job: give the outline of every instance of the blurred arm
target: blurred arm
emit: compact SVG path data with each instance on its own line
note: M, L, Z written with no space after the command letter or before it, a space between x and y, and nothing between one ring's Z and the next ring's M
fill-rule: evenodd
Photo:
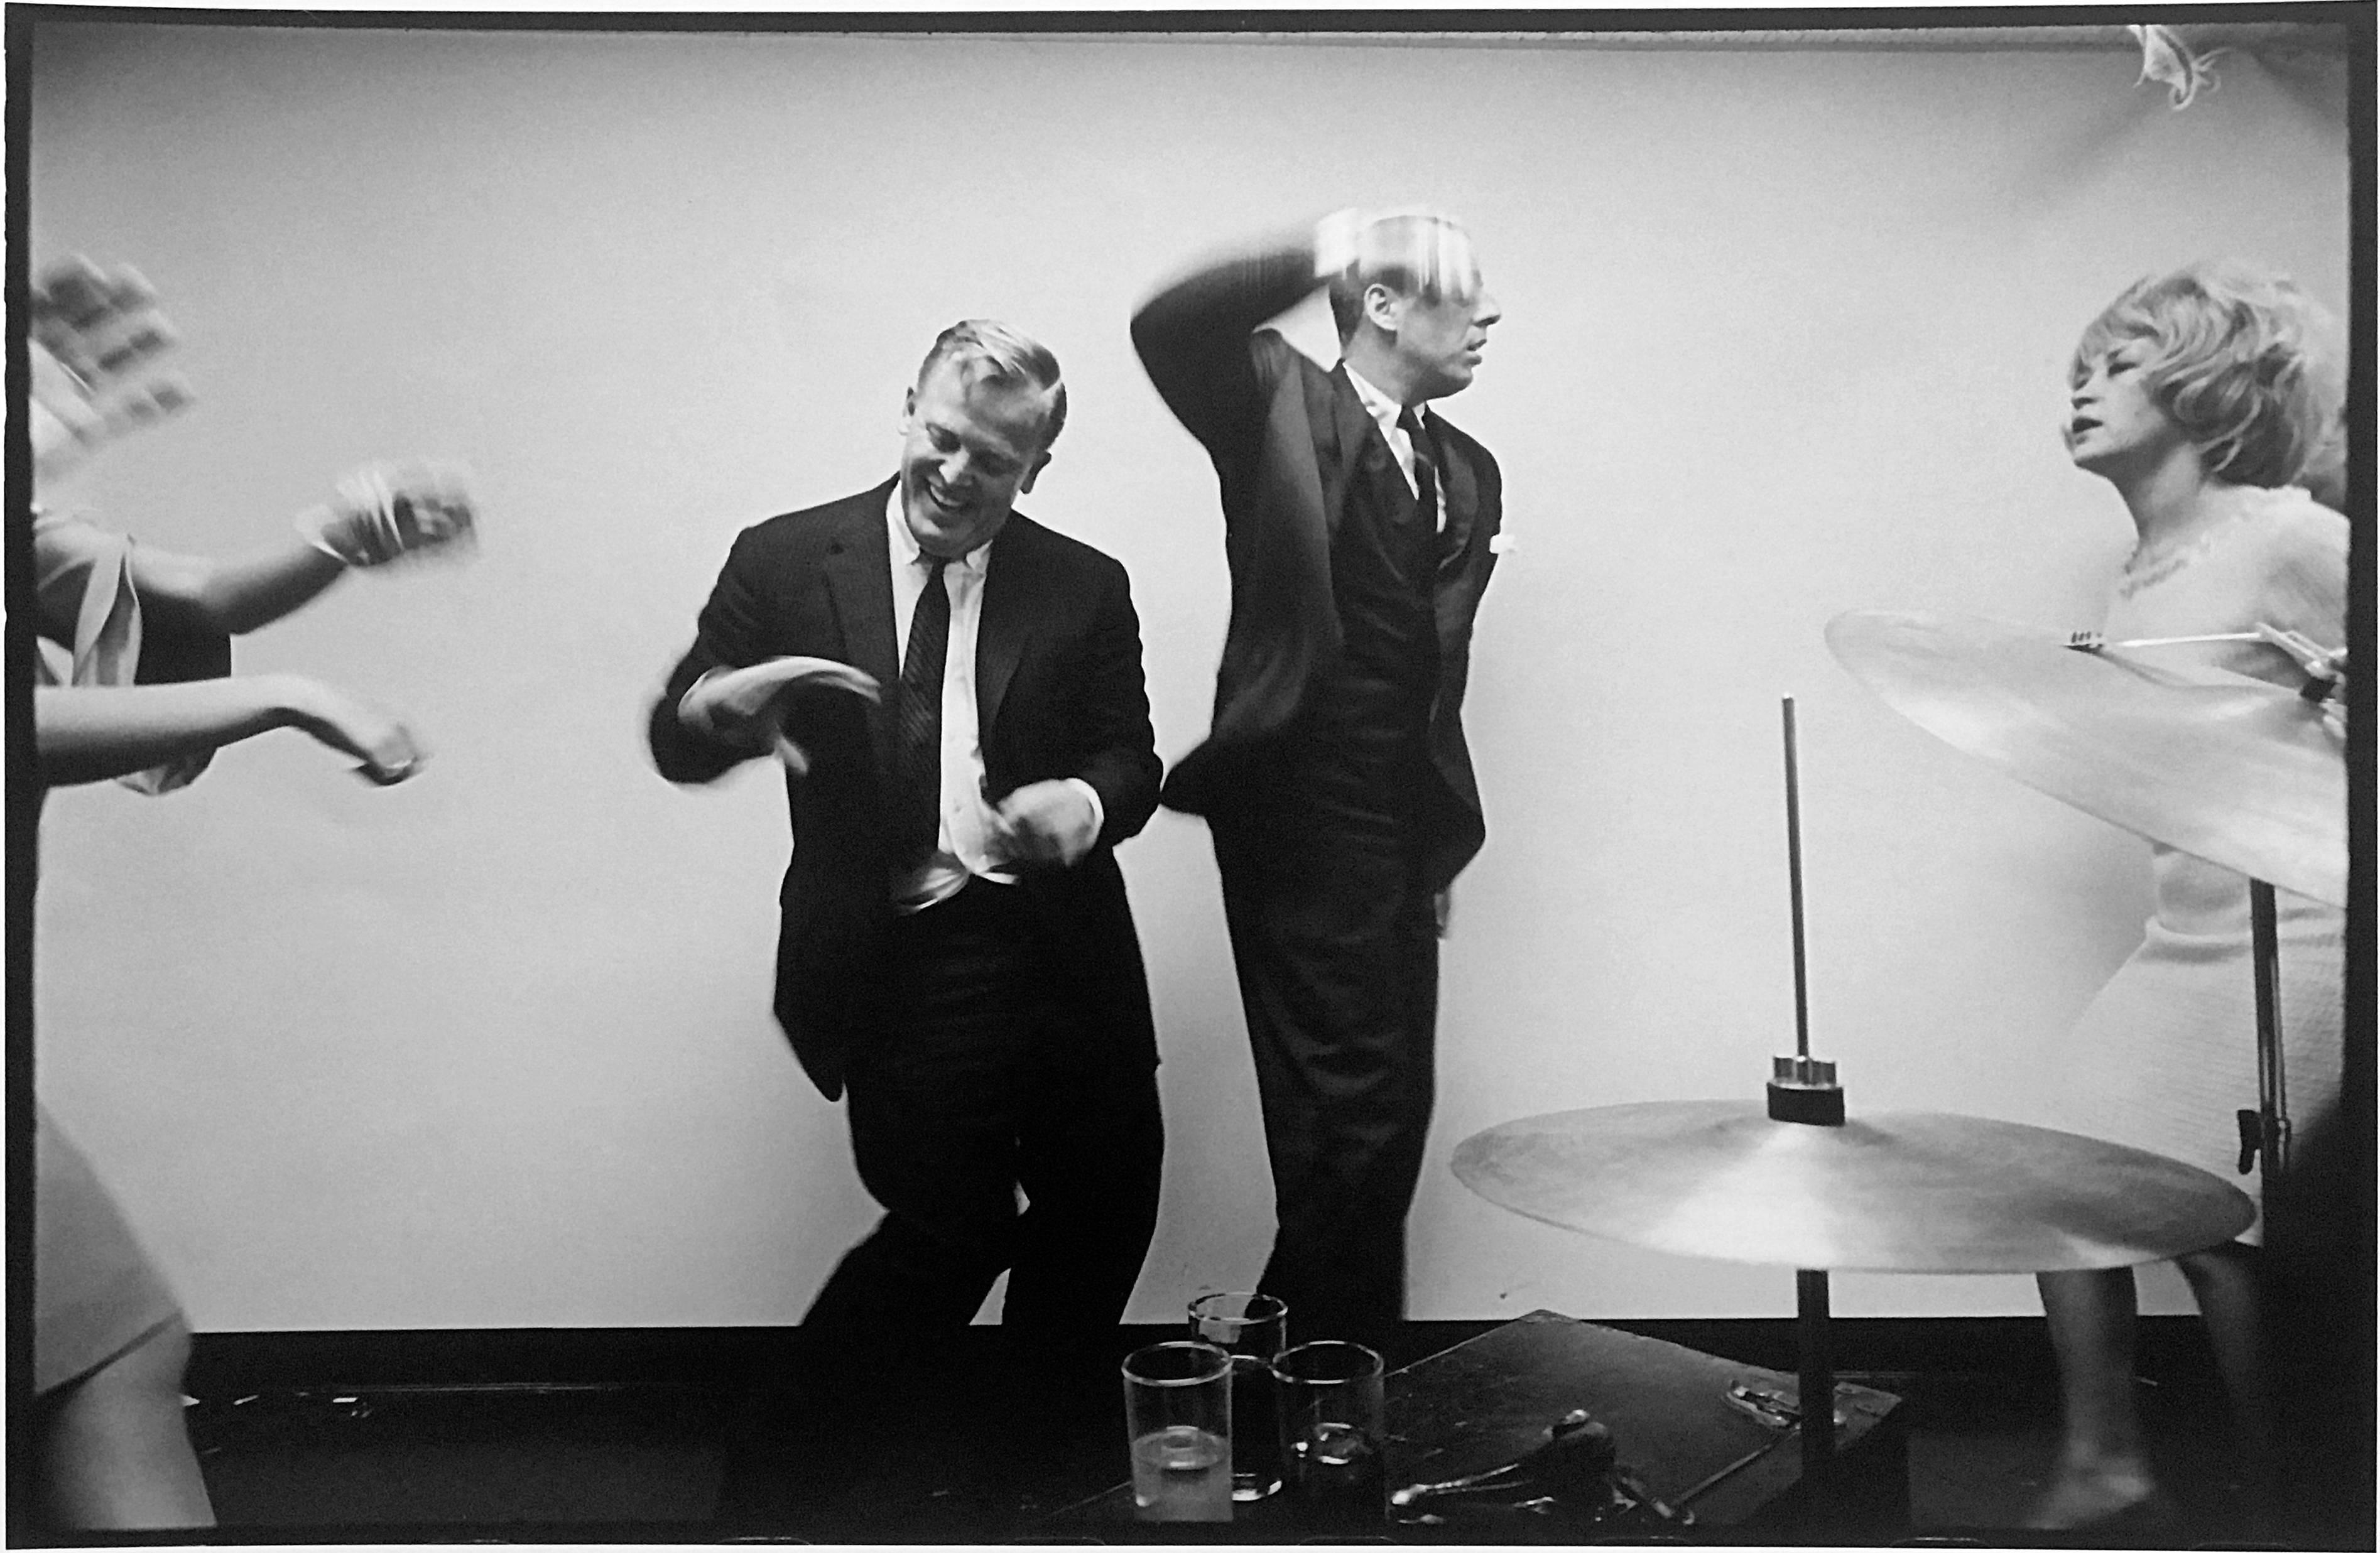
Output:
M661 775L675 783L709 783L762 750L719 738L696 720L682 715L682 702L697 681L714 669L745 667L769 656L765 628L767 611L765 595L754 580L765 571L756 554L753 530L739 535L698 618L696 639L673 671L649 715L649 746Z
M408 730L399 721L317 681L297 675L278 674L138 686L36 686L34 706L36 761L43 781L54 785L97 782L196 756L279 727L298 727L322 742L358 758L373 781L393 782L410 774L422 757Z
M1153 384L1174 415L1223 464L1252 449L1261 431L1264 409L1262 387L1250 350L1250 336L1260 325L1295 304L1318 285L1317 232L1310 230L1231 252L1201 265L1156 293L1135 315L1131 326L1134 345Z
M472 497L458 473L443 467L369 465L341 479L332 500L299 516L295 537L226 561L136 548L130 552L134 584L142 594L179 603L208 625L227 634L239 635L284 617L313 600L352 566L372 566L417 555L468 549L477 533Z
M288 615L321 594L347 571L347 564L296 537L229 560L183 555L135 545L129 555L134 584L144 598L178 602L212 628L231 635L243 634Z
M469 540L474 526L470 499L458 476L443 469L383 471L375 467L349 475L333 503L308 515L311 532L226 561L135 548L130 556L131 578L139 594L180 607L180 613L207 629L237 636L283 617L314 599L353 564L369 564ZM160 373L159 361L176 341L147 282L128 267L108 272L78 256L48 268L29 293L30 421L38 485L59 476L124 431L187 406L190 395L178 378Z

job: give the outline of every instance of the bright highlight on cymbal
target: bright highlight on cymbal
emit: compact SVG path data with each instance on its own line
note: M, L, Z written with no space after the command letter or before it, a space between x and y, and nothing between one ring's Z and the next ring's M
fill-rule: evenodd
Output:
M2244 1194L2205 1172L2151 1153L2052 1130L1946 1113L1888 1111L1825 1127L1772 1120L1757 1102L1673 1101L1605 1107L1526 1118L1484 1131L1458 1146L1452 1166L1459 1180L1491 1203L1551 1224L1676 1255L1804 1268L1925 1273L2014 1273L2119 1267L2157 1260L2229 1240L2252 1222L2253 1207Z

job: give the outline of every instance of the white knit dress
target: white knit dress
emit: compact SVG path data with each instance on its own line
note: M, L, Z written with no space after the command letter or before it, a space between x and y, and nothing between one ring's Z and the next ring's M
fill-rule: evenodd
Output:
M2244 877L2164 846L2152 846L2155 903L2143 943L2087 1007L2066 1047L2056 1093L2061 1127L2146 1149L2209 1170L2262 1202L2263 1167L2240 1176L2238 1111L2258 1108L2257 1042L2248 884ZM2232 510L2181 552L2137 560L2119 581L2103 627L2109 641L2250 630L2261 622L2301 632L2327 647L2344 642L2348 521L2295 490L2233 489L2219 497ZM2342 912L2277 891L2284 1110L2299 1148L2336 1121L2340 1083L2344 959ZM2288 654L2262 643L2155 649L2295 688L2303 678ZM2260 1244L2262 1219L2240 1238Z

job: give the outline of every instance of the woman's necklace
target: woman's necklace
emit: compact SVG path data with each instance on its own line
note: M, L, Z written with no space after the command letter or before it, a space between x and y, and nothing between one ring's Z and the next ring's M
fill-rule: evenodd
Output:
M2225 501L2224 510L2198 524L2180 539L2156 543L2144 537L2126 563L2119 577L2116 590L2119 598L2129 599L2140 591L2163 582L2204 554L2221 536L2255 509L2252 500Z

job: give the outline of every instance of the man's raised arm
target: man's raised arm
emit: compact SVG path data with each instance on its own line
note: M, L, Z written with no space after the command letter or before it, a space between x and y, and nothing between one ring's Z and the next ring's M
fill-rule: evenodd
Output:
M1318 269L1318 237L1340 218L1332 217L1320 227L1279 235L1271 240L1209 259L1159 291L1135 312L1131 327L1135 346L1155 387L1177 418L1221 461L1244 450L1262 427L1262 389L1249 338L1260 325L1301 301L1326 278Z

